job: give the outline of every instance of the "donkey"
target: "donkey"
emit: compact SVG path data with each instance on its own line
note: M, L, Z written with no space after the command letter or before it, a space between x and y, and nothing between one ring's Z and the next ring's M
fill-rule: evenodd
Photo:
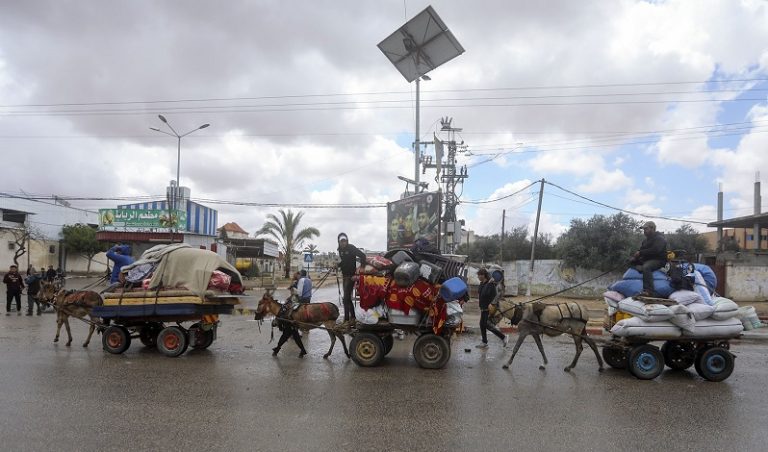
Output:
M335 304L327 302L317 303L301 304L287 315L286 319L297 323L302 326L310 325L314 328L323 326L329 334L331 341L330 349L322 358L327 359L331 354L335 345L336 337L340 339L346 356L350 357L343 333L335 331L336 320L339 316L339 309ZM265 316L270 314L278 318L284 305L274 300L271 294L267 291L259 302L255 315L255 320L262 320ZM277 354L284 343L292 335L302 351L300 356L306 354L297 332L295 332L296 326L289 322L285 322L283 326L283 334L278 342L278 346L273 349L273 356Z
M67 291L63 289L58 289L54 283L47 282L43 282L38 296L41 301L52 305L56 311L57 315L57 326L56 335L53 342L58 343L61 328L64 324L68 337L68 342L64 345L71 346L72 338L69 322L69 317L72 316L83 319L86 315L90 318L89 327L89 333L83 347L87 347L90 341L96 327L95 322L98 318L93 318L91 314L93 307L102 305L103 301L101 297L97 292L89 291Z
M563 369L568 372L575 367L583 349L582 342L586 342L594 352L599 364L599 372L604 370L602 359L593 340L587 335L586 326L589 317L587 311L575 302L548 305L541 303L517 304L501 299L500 310L504 317L508 318L513 325L518 325L518 338L508 362L503 366L504 370L509 368L522 343L528 335L532 335L542 356L544 365L540 366L543 371L548 361L542 346L541 338L542 334L553 337L558 336L564 333L572 336L576 347L576 354L571 364Z

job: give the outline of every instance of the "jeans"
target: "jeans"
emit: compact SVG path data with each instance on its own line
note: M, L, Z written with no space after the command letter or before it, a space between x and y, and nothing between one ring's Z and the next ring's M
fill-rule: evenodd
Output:
M42 307L42 303L36 299L33 295L28 294L27 299L28 308L27 311L30 315L33 311L33 306L36 305L37 307L37 314L41 313Z
M652 294L655 292L653 282L653 272L664 266L665 262L661 260L655 259L645 261L645 262L641 264L636 266L636 270L642 273L643 287L643 291Z
M487 335L486 330L491 332L498 337L503 340L505 335L499 331L495 326L489 323L489 313L488 309L482 309L481 312L480 323L481 337L483 343L487 343Z
M7 292L7 298L6 311L9 312L11 311L12 300L15 298L17 311L21 311L21 293Z
M354 281L352 276L343 276L343 296L344 318L345 321L355 319L354 306L352 299L352 292L354 288Z

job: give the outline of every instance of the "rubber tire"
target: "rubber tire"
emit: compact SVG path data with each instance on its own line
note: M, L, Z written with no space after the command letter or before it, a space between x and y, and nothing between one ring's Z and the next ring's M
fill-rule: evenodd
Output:
M682 347L680 343L676 341L667 341L661 346L661 351L664 357L665 365L671 369L676 370L686 370L695 364L696 360L696 355L692 358L684 356L685 351L679 349Z
M414 358L420 367L427 369L439 369L444 367L450 359L451 353L450 345L446 339L440 336L433 334L423 334L416 339L413 348L413 354Z
M152 348L156 347L157 341L157 337L160 331L164 328L162 324L156 323L149 323L143 326L139 332L139 338L143 345L148 348Z
M664 357L658 347L647 344L635 346L630 352L628 364L628 368L631 374L637 378L643 380L652 380L662 373L664 366Z
M361 367L374 367L379 365L383 360L385 355L384 350L384 344L379 336L371 333L358 333L353 338L350 344L350 352L352 360Z
M211 346L214 341L214 333L213 329L209 330L195 329L197 330L190 330L190 335L192 339L190 346L196 349L206 349Z
M698 355L696 362L696 370L699 375L708 381L717 382L723 381L731 375L735 366L734 357L729 351L721 347L713 347L705 350Z
M602 356L605 362L611 367L615 369L627 369L628 363L628 355L624 348L618 347L613 347L609 346L603 348L602 352Z
M390 353L394 345L394 338L392 334L387 335L381 338L383 343L384 349L384 354L385 356Z
M125 327L112 325L108 327L102 334L102 344L104 350L112 354L121 354L127 350L130 346L131 340L130 334Z
M179 327L175 326L169 326L160 331L157 338L157 348L160 352L169 357L178 357L186 351L189 343L187 333Z

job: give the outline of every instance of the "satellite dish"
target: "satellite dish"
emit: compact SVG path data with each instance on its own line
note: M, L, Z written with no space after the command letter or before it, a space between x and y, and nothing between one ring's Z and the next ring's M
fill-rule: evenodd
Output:
M465 50L453 35L431 6L428 7L378 44L379 48L408 82L412 82L437 67L463 53Z

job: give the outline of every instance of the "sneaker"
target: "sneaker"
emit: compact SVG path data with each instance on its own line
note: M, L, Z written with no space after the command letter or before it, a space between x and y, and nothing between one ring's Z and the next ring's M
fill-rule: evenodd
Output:
M509 339L509 335L505 335L503 339L503 347L506 348L508 344Z
M476 345L475 348L480 349L484 349L488 348L488 344L486 343L483 343Z
M8 313L7 311L6 316L10 316L11 315L9 311Z
M32 312L28 312L27 311L26 316L32 316L33 315Z

